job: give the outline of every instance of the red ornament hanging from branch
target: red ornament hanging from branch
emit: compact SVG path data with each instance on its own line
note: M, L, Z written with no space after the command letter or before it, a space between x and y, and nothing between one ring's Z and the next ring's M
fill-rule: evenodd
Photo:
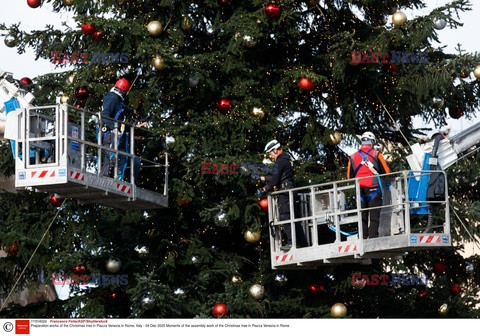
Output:
M217 109L222 113L227 113L231 110L232 106L231 101L225 98L223 98L219 100L216 105Z
M458 119L462 117L463 115L462 109L459 107L455 108L449 108L449 113L450 117L454 119Z
M310 78L302 77L299 81L299 86L302 91L310 91L314 90L315 86L315 84Z
M96 31L96 27L95 24L86 22L84 23L82 23L81 28L83 34L87 35L91 35Z
M259 199L259 204L262 211L267 212L268 210L268 198L266 197Z
M277 3L273 3L273 2L267 4L264 9L265 13L270 19L274 19L278 17L281 13L281 9L279 5Z
M11 256L14 257L17 255L19 248L18 250L18 245L15 243L13 243L8 249L7 253Z
M36 8L40 6L41 5L41 1L39 0L27 0L27 2L28 6L32 8Z
M51 196L50 194L49 203L54 207L60 207L62 204L64 200L64 198L62 198L57 194L52 194Z
M212 315L217 318L217 317L226 316L228 315L228 309L226 304L222 303L217 303L212 309Z

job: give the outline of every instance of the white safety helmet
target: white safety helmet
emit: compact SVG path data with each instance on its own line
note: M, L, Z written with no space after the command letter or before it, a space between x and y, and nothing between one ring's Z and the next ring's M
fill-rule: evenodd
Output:
M364 132L361 136L361 140L364 141L372 141L374 145L376 143L376 139L374 134L372 132L368 131L366 132Z
M266 153L268 153L275 149L281 148L279 147L281 146L280 143L276 140L270 140L272 141L268 142L264 149Z

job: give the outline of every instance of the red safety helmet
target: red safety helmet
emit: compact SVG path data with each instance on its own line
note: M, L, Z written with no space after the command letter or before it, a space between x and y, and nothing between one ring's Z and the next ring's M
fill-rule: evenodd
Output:
M115 88L117 88L123 91L128 91L130 87L130 85L129 81L123 78L122 78L118 80L115 85Z

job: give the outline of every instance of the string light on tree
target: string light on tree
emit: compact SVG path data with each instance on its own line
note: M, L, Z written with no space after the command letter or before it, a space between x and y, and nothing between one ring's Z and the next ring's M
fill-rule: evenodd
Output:
M400 11L396 11L392 16L392 21L395 26L400 27L398 26L402 26L407 22L407 18L406 14Z

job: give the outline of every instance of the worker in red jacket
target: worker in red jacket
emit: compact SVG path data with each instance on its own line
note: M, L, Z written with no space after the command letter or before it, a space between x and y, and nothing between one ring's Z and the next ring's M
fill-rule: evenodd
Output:
M374 208L362 211L362 230L364 239L378 237L379 233L380 208L377 207L382 206L383 196L383 188L381 180L378 175L390 173L390 169L381 153L374 149L376 141L375 135L371 132L364 132L361 137L362 144L359 150L350 156L347 169L347 179L354 178L359 178L360 191L361 197L361 209Z

